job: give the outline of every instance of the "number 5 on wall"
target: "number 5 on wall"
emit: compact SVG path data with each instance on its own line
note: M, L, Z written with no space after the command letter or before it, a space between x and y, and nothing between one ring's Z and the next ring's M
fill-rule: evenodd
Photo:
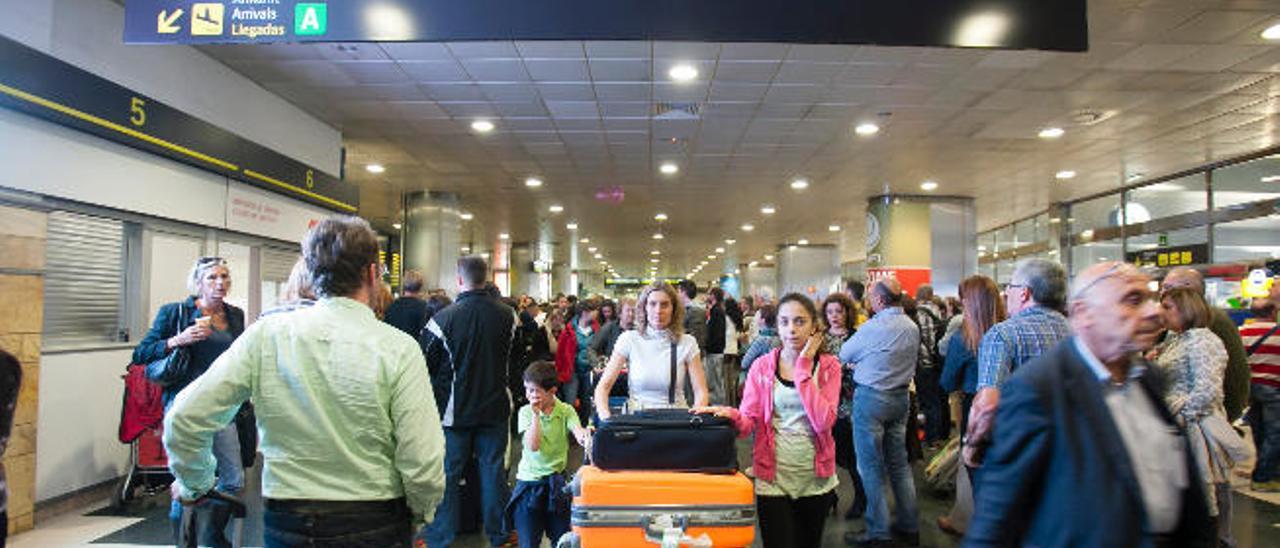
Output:
M146 119L146 114L144 109L145 101L137 97L133 97L131 101L130 111L131 113L130 122L136 126L140 127L144 126Z

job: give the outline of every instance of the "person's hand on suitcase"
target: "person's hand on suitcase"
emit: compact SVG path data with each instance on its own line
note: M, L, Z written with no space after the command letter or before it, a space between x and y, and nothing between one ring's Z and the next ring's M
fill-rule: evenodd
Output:
M736 408L725 406L702 406L700 407L695 407L690 409L690 413L697 414L710 414L719 417L732 419L737 412Z

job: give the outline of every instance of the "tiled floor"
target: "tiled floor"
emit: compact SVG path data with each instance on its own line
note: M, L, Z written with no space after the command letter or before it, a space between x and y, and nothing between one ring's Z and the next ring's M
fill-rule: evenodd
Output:
M15 536L8 545L17 548L39 548L81 546L108 547L172 545L167 515L167 503L162 496L141 503L127 511L101 507L89 509L82 515L65 515L39 524L36 530ZM1280 494L1262 495L1246 493L1247 481L1238 478L1233 527L1240 548L1280 547ZM949 510L950 502L923 493L922 481L917 480L921 521L921 546L944 547L959 546L958 541L938 530L934 523L935 518ZM261 546L261 513L257 482L251 479L248 487L251 516L245 524L246 546ZM828 519L824 534L824 546L842 547L844 532L862 530L862 520L846 521L837 515ZM840 504L841 514L851 501L850 484L845 472L841 469ZM481 535L473 534L460 538L457 545L464 548L482 548L487 544ZM740 446L744 458L749 458L749 445Z

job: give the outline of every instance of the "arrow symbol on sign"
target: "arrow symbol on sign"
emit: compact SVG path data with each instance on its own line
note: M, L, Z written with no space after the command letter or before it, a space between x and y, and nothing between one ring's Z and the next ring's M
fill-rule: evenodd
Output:
M176 33L181 29L174 24L180 16L185 12L181 9L177 9L172 14L166 15L168 10L163 10L158 13L157 20L157 32L163 34L172 34Z

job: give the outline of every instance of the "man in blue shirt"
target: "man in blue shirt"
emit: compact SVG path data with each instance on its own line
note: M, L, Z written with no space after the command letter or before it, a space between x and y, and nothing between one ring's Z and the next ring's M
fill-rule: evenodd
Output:
M859 546L893 546L893 535L903 537L912 545L918 544L918 515L914 484L904 442L910 405L908 387L915 373L920 343L919 327L902 311L902 286L893 278L874 283L869 291L870 303L875 315L861 326L840 348L840 362L853 365L853 378L856 384L853 412L854 434L858 471L863 479L868 501L865 517L867 528L865 536L846 535L846 542ZM889 506L882 489L886 483L891 483L895 500L896 522L889 524Z
M1006 308L1010 318L994 326L985 334L979 346L978 359L979 372L978 391L971 408L964 452L964 464L974 468L980 466L982 454L989 442L994 419L999 400L999 387L1009 375L1021 365L1046 353L1071 334L1066 317L1060 311L1065 307L1067 283L1065 272L1059 263L1044 259L1027 259L1017 263L1005 292Z

